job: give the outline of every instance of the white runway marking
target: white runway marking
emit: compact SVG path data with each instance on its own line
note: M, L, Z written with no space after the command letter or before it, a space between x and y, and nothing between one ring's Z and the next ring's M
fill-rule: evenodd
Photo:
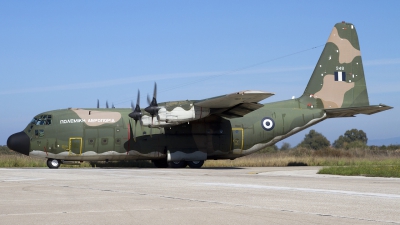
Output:
M261 189L287 191L297 191L313 193L332 194L339 194L357 196L379 197L386 198L400 198L400 195L392 194L391 194L364 192L347 191L337 190L322 189L302 188L287 187L279 186L271 186L257 185L245 184L223 183L201 183L205 185L216 186L228 187L241 188L246 188Z
M40 215L61 214L78 214L97 213L101 213L99 214L106 213L126 212L145 211L158 211L162 210L167 211L175 211L179 210L184 211L188 211L204 209L229 209L233 207L229 206L215 207L210 207L208 206L206 207L171 207L165 208L167 207L142 208L127 209L115 210L96 210L74 211L63 211L49 212L27 213L18 213L0 214L0 217L11 216L27 216Z
M27 178L22 177L18 178L12 178L2 179L0 182L11 182L26 181L32 181L43 180L46 178Z

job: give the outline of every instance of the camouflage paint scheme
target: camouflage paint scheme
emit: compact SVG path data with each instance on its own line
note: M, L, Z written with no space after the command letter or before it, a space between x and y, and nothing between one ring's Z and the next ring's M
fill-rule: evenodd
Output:
M143 118L136 127L134 120L128 116L132 109L72 109L56 110L42 113L36 116L34 121L23 130L29 137L29 151L18 151L31 156L68 161L113 160L131 160L136 159L178 161L200 161L210 159L233 159L253 153L328 118L339 117L350 117L356 114L372 114L392 108L384 105L370 106L369 102L357 34L354 25L349 23L338 23L334 27L304 92L300 98L260 105L258 102L274 94L258 91L245 91L198 101L189 100L160 103L163 115L152 119L149 114L142 109ZM10 136L8 144L11 149L16 148L12 141Z

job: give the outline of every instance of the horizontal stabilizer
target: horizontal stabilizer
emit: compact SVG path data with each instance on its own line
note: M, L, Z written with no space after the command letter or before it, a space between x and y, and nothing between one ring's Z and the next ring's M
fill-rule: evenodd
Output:
M208 108L213 109L230 108L239 104L244 103L256 103L273 95L274 95L274 93L259 91L246 91L236 92L234 93L225 95L212 98L201 100L193 104L196 106Z
M392 109L393 107L382 104L378 105L374 105L357 107L340 108L330 109L325 109L328 118L345 117L352 117L357 114L364 114L369 115L373 114L387 110Z

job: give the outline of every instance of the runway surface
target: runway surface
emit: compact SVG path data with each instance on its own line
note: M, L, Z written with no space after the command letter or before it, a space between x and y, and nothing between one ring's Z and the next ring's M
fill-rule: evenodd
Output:
M316 174L318 167L272 167L268 168L163 169L102 169L98 168L76 169L0 169L0 224L400 224L400 178L390 178L346 177Z

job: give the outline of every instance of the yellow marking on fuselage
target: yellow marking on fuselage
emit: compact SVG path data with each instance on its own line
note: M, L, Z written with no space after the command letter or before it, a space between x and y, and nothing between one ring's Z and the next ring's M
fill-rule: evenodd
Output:
M69 153L67 154L72 155L71 152L72 144L72 140L80 140L79 155L83 154L82 153L82 144L83 142L82 137L70 137L69 140Z
M240 148L242 149L240 150L243 150L244 144L244 132L243 128L232 128L232 137L231 146L233 142L233 131L238 130L240 130L242 135L241 140L242 143ZM232 147L231 148L232 150Z

